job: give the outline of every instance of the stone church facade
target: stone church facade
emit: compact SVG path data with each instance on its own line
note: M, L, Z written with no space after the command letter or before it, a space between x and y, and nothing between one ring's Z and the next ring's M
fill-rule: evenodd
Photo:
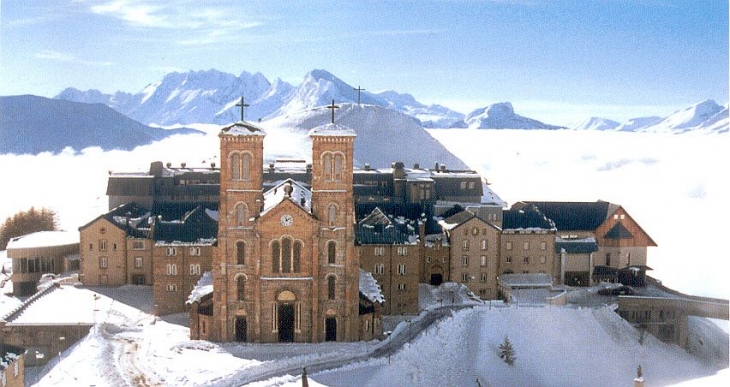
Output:
M222 129L220 134L221 164L218 244L213 257L213 284L211 324L206 336L215 341L240 341L266 343L289 342L359 341L359 260L354 248L353 159L355 134L353 130L333 123L312 129L309 134L312 141L312 175L311 186L289 179L283 180L265 193L263 187L263 145L265 134L262 129L245 122L238 122Z

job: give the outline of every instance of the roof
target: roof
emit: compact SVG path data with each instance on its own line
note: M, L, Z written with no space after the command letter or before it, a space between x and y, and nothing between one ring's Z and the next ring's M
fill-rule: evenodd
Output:
M201 300L205 296L213 293L213 277L211 271L205 271L191 292L187 299L186 304L192 304Z
M559 230L574 230L593 231L599 227L617 207L617 206L605 201L588 202L535 202L531 201L525 203L535 205L541 212L555 223L555 227Z
M7 250L26 248L52 247L59 246L66 246L80 243L80 236L78 232L60 231L41 231L37 232L13 238L10 239L6 247Z
M512 288L527 287L552 287L552 278L549 274L543 273L516 273L514 274L503 274L498 278L502 284Z
M105 219L118 228L123 230L127 229L134 237L145 237L146 230L139 230L143 228L147 229L149 220L152 214L148 209L133 202L120 205L106 213L99 216L83 226L79 227L79 231L83 230L100 219ZM147 226L147 227L140 227L140 225ZM129 225L127 222L129 219Z
M623 226L624 225L620 222L615 225L605 234L604 238L609 239L629 239L633 238L633 234Z
M376 207L369 215L357 223L355 230L355 235L356 243L361 244L377 244L386 245L399 244L414 244L418 242L419 236L417 222L400 217L387 216L380 208Z
M564 239L556 236L555 243L555 251L559 253L559 252L564 251L567 253L576 254L585 254L594 252L598 251L598 245L595 238L591 237L579 239Z
M481 222L486 224L500 231L500 228L478 217L473 213L467 210L464 210L445 219L439 221L438 223L442 228L443 230L448 231L452 230L470 220L473 218L477 218Z
M616 275L618 270L615 268L608 266L594 266L593 275L611 276L615 276Z
M283 201L287 199L308 213L311 213L311 192L304 183L298 182L291 179L287 179L277 183L277 184L271 189L264 193L264 207L261 216Z
M220 134L223 135L223 134L237 136L262 136L262 137L266 135L263 129L250 123L243 121L239 121L222 127Z
M528 204L528 205L518 210L518 209L503 210L503 215L502 226L503 230L511 229L518 230L528 230L532 229L551 230L556 230L555 224L552 220L547 218L539 209L539 208L532 204Z
M333 136L350 137L354 137L357 135L353 129L346 126L333 123L329 123L314 128L310 130L308 134L310 137L315 136Z
M174 242L184 242L188 243L193 242L207 244L212 244L217 237L218 227L218 222L210 216L212 212L199 206L185 214L182 220L167 221L160 218L155 218L152 239L157 241Z
M360 269L359 272L359 292L365 296L369 300L374 303L376 302L382 304L385 302L385 298L381 290L380 286L374 278L371 273Z

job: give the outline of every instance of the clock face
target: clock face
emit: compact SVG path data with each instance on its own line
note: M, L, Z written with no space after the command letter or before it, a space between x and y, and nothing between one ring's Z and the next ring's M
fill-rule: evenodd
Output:
M282 216L280 220L281 225L286 226L291 226L293 223L293 217L290 215L286 214Z

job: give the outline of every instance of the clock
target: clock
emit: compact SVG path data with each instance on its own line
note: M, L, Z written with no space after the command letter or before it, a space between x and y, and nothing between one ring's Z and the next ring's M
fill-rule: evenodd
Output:
M291 226L293 223L293 217L287 213L280 218L280 222L282 226Z

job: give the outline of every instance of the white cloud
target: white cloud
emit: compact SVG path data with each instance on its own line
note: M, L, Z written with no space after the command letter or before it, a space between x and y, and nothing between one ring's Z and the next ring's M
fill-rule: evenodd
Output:
M60 52L52 50L44 50L34 55L36 58L41 59L62 62L74 63L86 65L97 66L110 66L115 63L108 61L92 61L88 60L80 59L71 54L65 53Z

